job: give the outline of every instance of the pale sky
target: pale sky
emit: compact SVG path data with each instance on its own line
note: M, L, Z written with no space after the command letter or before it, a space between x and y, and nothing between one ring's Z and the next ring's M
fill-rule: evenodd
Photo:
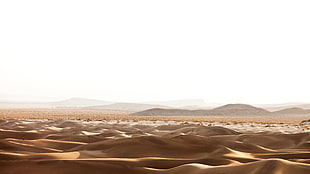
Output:
M264 0L254 1L246 0L217 0L213 1L173 0L126 0L98 1L62 0L42 1L42 0L0 1L0 101L8 100L23 101L48 101L79 97L128 102L200 98L208 102L235 103L265 103L310 102L310 9L310 0Z

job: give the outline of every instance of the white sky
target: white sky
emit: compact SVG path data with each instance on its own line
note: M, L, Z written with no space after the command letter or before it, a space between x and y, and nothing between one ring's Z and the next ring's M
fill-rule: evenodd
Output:
M178 0L142 0L82 1L78 0L24 1L0 1L0 100L16 100L45 101L58 100L74 97L82 97L108 100L137 102L142 101L201 98L208 102L241 103L310 102L310 63L310 0L264 0L254 1L244 0L188 1Z

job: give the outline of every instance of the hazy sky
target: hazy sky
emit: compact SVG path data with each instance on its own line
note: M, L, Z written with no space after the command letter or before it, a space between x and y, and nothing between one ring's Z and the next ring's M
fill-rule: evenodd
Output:
M242 0L188 1L178 0L142 0L82 1L76 0L22 1L0 1L0 100L18 100L45 101L58 100L74 97L82 97L118 101L129 101L133 102L155 100L201 98L208 102L243 103L310 102L310 9L310 0L262 0L256 1Z

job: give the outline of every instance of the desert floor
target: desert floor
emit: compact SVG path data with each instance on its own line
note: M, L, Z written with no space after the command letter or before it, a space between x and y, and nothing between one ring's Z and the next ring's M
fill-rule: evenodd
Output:
M281 120L268 123L263 120L249 121L245 119L219 120L214 119L209 121L200 119L190 119L185 116L183 121L178 116L176 119L161 117L144 118L128 117L123 118L115 113L100 118L100 113L93 113L85 122L82 116L88 112L73 115L67 114L63 120L60 115L53 120L46 115L34 112L32 117L26 119L31 112L11 111L11 115L7 112L1 115L0 126L0 174L13 174L17 173L32 174L40 173L51 174L85 173L134 174L210 174L228 174L241 173L266 174L270 173L279 174L310 174L310 129L309 122L300 123ZM76 120L66 120L72 117ZM99 121L90 121L95 118ZM81 118L76 116L80 114Z

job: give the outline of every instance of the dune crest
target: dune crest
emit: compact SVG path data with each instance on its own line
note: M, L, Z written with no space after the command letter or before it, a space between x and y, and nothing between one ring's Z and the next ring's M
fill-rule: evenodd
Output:
M209 126L204 124L180 123L172 125L168 124L142 124L138 122L117 123L107 122L90 122L63 120L20 120L8 119L0 121L0 158L1 174L22 173L38 174L43 173L50 174L81 173L108 173L119 174L123 173L146 174L205 174L222 173L233 174L246 173L259 174L263 173L278 174L289 174L293 173L302 174L310 173L310 132L304 131L297 133L265 132L255 133L247 128L235 130L219 126Z

